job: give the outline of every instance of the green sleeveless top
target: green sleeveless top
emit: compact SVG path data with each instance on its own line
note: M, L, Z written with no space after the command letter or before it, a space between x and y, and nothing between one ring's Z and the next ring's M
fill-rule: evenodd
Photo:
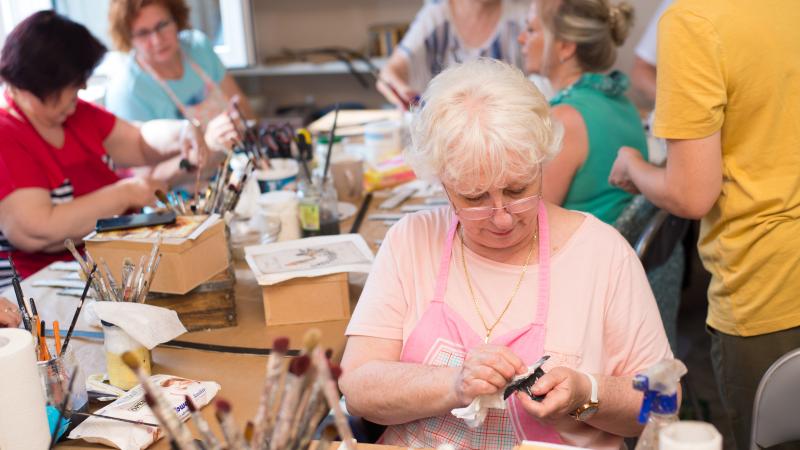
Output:
M581 114L587 130L588 144L588 153L584 163L576 172L564 201L563 207L590 213L606 223L612 224L633 198L631 194L610 185L608 179L619 148L623 146L629 146L638 149L646 160L648 157L646 136L637 110L624 94L629 85L628 77L617 70L607 75L596 73L586 73L574 84L557 93L550 101L551 106L563 104L573 107Z

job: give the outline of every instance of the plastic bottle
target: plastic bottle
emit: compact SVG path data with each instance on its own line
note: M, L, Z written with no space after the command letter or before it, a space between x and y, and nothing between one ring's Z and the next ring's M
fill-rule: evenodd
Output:
M681 377L687 373L687 368L679 359L664 359L644 372L636 375L633 380L634 389L645 392L638 419L640 423L647 423L638 441L635 450L659 450L658 437L660 430L670 424L678 421L678 403L677 392Z

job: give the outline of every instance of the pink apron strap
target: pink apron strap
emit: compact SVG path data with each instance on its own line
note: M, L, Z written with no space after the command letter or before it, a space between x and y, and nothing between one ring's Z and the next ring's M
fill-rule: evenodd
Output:
M545 325L548 313L549 305L550 283L550 249L549 224L546 206L544 202L540 200L538 206L538 213L537 217L539 232L539 249L538 282L539 287L536 315L534 319L534 324L541 325Z
M447 237L444 244L437 276L434 294L432 302L443 302L448 280L449 274L450 263L454 239L459 222L457 217L454 213L452 216L452 222L448 231Z
M159 84L184 117L196 126L200 125L199 120L191 114L190 109L180 100L166 81L161 77L157 73L148 63L143 60L138 62ZM219 88L202 69L202 68L184 54L183 58L199 76L211 93Z

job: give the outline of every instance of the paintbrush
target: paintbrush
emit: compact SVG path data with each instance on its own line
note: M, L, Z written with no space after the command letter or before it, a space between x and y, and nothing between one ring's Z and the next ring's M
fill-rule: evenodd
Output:
M178 209L169 199L167 195L161 190L157 189L155 193L156 198L162 203L170 210L176 213L176 215L182 215Z
M55 343L55 353L57 356L61 354L62 344L60 332L60 326L59 321L53 321L53 332Z
M216 400L216 417L220 425L226 444L226 448L229 450L242 450L246 447L242 436L238 431L234 423L231 413L231 407L230 403L223 399Z
M145 302L150 289L157 269L161 258L160 252L156 257L151 270L148 276L148 278L145 284L145 287L138 300L139 303L143 303Z
M296 440L299 435L298 430L304 413L308 407L311 399L313 388L316 384L316 378L312 372L307 372L302 382L300 397L292 415L289 431L288 448L293 447ZM311 328L304 333L303 342L303 347L301 350L301 355L309 355L316 349L321 338L321 332L315 328Z
M286 337L278 337L273 342L272 350L267 361L267 366L265 379L261 397L254 421L254 440L250 442L259 450L267 437L271 435L272 429L274 422L273 411L278 392L278 385L283 372L282 368L285 367L283 359L286 355L289 347L289 339Z
M134 277L134 281L133 288L131 295L128 301L135 302L137 301L140 293L143 288L144 279L145 261L145 254L140 256L139 264L136 269Z
M163 425L166 431L171 434L178 447L182 450L196 449L196 447L191 434L188 429L178 417L171 406L158 387L153 385L148 376L144 371L138 358L133 352L128 351L122 354L122 360L136 375L144 390L146 399L149 396L153 403L147 402L156 416Z
M117 417L116 417L93 413L89 413L77 411L72 411L68 411L70 416L73 415L83 416L90 417L94 417L122 422L138 425L153 427L158 428L158 424L156 424Z
M337 125L339 111L340 107L338 102L335 107L335 112L333 124L330 131L329 138L329 143L327 153L325 158L325 162L323 170L322 183L319 189L324 189L325 184L327 179L335 137L335 133Z
M258 404L258 408L254 419L255 427L253 431L253 445L256 449L260 449L267 437L271 435L274 422L273 412L275 408L275 401L278 396L278 384L283 373L283 358L289 350L289 338L281 336L275 339L272 343L272 349L267 360L267 372L264 378L264 387L261 394L261 400Z
M337 430L335 426L331 425L327 425L322 431L320 437L316 450L328 450L332 442L336 439L337 435Z
M95 288L96 292L98 284L100 289L98 292L102 300L109 301L117 301L118 299L112 293L109 286L106 285L105 280L102 275L102 271L100 271L94 281ZM85 253L86 257L87 267L97 266L96 265L88 249Z
M34 315L32 318L32 330L31 332L34 342L35 349L37 357L37 361L43 361L43 353L41 349L41 331L39 317Z
M48 361L52 359L47 343L45 336L46 325L44 321L40 321L39 320L37 315L37 321L39 321L39 342L40 343L42 360L44 361Z
M122 276L121 283L120 287L121 293L120 297L124 297L124 291L128 287L135 268L133 261L130 257L125 257L123 261L121 276Z
M79 264L84 273L88 275L89 271L89 267L86 262L77 250L75 245L72 239L67 238L64 242L65 247L66 247L73 257Z
M121 293L120 288L117 284L112 272L109 266L103 257L99 257L99 261L107 279L110 288L112 292L116 298L121 298Z
M322 351L316 351L311 354L315 361L315 365L322 382L322 390L326 400L333 412L334 416L334 422L339 432L342 442L346 449L351 450L355 449L355 442L348 420L339 403L339 394L337 382L333 378L326 359Z
M244 434L243 432L244 438L245 448L249 449L252 447L248 447L247 443L252 441L254 429L254 425L252 421L248 421L245 427Z
M309 444L312 439L318 425L323 419L330 409L326 401L317 401L311 410L309 415L303 421L301 425L305 427L304 431L301 433L300 438L295 447L297 449L307 449ZM337 381L341 375L341 368L335 365L330 368L331 376L334 381ZM322 381L318 378L316 385L320 386L321 390Z
M77 369L75 369L70 377L67 390L61 404L59 410L58 408L59 413L53 430L51 436L51 440L50 444L48 448L52 449L56 442L57 441L58 433L61 427L61 423L67 410L68 403L72 394L74 383L75 382Z
M18 304L24 327L27 331L32 331L31 317L24 300L24 296L17 270L13 262L13 258L9 255L8 259L12 272L12 284Z
M85 285L77 307L70 324L60 353L62 357L65 353L79 316L94 275L97 268L96 264L88 273Z
M162 409L162 405L159 405L149 392L145 391L144 396L144 400L155 416L160 425L159 429L163 431L165 437L170 443L170 449L175 450L189 450L186 446L182 445L177 442L174 430L170 428L170 423L167 417L174 416L174 412L169 408Z
M185 399L186 405L190 412L197 428L201 434L204 447L208 450L221 450L222 447L216 437L213 433L208 423L197 408L189 395L185 395Z
M275 450L286 448L288 442L291 434L290 428L303 385L303 378L310 365L310 359L308 355L302 355L292 359L289 367L289 371L286 375L283 394L276 424L270 440L270 449Z

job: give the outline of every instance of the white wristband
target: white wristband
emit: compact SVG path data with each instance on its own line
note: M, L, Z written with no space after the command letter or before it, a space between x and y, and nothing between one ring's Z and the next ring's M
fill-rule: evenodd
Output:
M590 381L591 385L591 393L590 400L593 404L598 402L598 383L595 377L589 373L581 371Z

